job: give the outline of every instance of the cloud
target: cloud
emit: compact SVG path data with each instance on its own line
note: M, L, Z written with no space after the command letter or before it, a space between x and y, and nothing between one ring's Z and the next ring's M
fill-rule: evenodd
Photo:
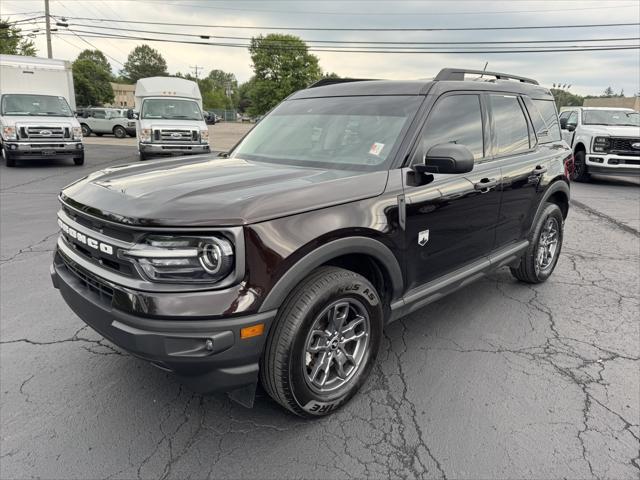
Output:
M427 2L411 1L377 2L372 0L330 1L254 1L240 0L233 2L190 0L165 0L111 1L66 0L52 2L53 14L114 19L104 26L243 37L270 32L247 29L223 29L123 24L122 19L180 23L249 26L292 26L348 28L406 28L490 26L570 25L632 22L640 20L640 4L629 0L593 1L522 1L514 2L492 1L437 1ZM432 77L444 66L480 68L488 61L490 70L504 71L538 79L542 84L563 83L572 84L571 92L582 94L599 94L608 86L632 94L640 91L640 56L637 49L601 52L449 54L394 54L317 52L324 70L350 77L403 79ZM474 31L444 32L290 32L307 39L353 41L430 41L461 42L638 37L639 27L570 28L547 30ZM251 61L246 49L147 42L163 54L171 72L190 72L195 65L204 67L204 71L217 68L232 72L242 81L251 77ZM86 38L119 62L124 62L129 51L141 42L126 40ZM54 57L73 60L79 51L90 46L77 37L54 38ZM42 0L3 0L3 17L13 12L42 9ZM41 55L47 50L44 37L37 37L36 44ZM122 67L112 62L115 72ZM469 47L481 47L473 42ZM593 42L599 44L621 42Z

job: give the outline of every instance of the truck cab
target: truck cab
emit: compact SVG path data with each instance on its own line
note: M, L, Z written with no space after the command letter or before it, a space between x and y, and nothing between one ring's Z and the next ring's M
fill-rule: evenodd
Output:
M75 97L70 62L59 60L8 55L0 55L1 86L0 97L0 147L3 159L9 167L15 166L17 161L57 157L73 158L75 165L82 165L84 161L84 149L80 124L73 114L75 107Z
M139 158L143 160L158 156L184 155L206 153L210 152L208 127L205 122L202 109L202 97L196 82L174 77L151 77L138 80L135 92L137 111L131 115L136 119L136 133L138 138Z

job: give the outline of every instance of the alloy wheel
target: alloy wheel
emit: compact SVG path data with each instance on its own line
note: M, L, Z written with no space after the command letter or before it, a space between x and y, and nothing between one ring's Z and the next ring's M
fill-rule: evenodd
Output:
M344 298L334 302L324 309L315 319L306 340L303 365L305 379L309 387L314 391L320 393L327 393L340 388L350 381L363 364L369 344L370 328L369 316L363 304L352 298Z
M536 274L538 274L542 271L546 270L552 266L557 253L559 242L559 225L557 219L550 216L547 219L541 231L536 252L535 266Z

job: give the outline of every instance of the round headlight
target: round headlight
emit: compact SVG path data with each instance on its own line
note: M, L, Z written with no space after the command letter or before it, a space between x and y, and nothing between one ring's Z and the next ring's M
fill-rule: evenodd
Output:
M213 238L200 245L199 260L202 267L208 274L216 276L220 274L227 275L233 266L233 249L230 243L224 239Z

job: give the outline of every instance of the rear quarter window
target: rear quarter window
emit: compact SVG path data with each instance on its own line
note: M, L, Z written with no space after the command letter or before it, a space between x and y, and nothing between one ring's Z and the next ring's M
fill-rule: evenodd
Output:
M561 140L561 136L555 102L552 100L533 100L525 97L525 104L529 112L539 143L549 143Z

